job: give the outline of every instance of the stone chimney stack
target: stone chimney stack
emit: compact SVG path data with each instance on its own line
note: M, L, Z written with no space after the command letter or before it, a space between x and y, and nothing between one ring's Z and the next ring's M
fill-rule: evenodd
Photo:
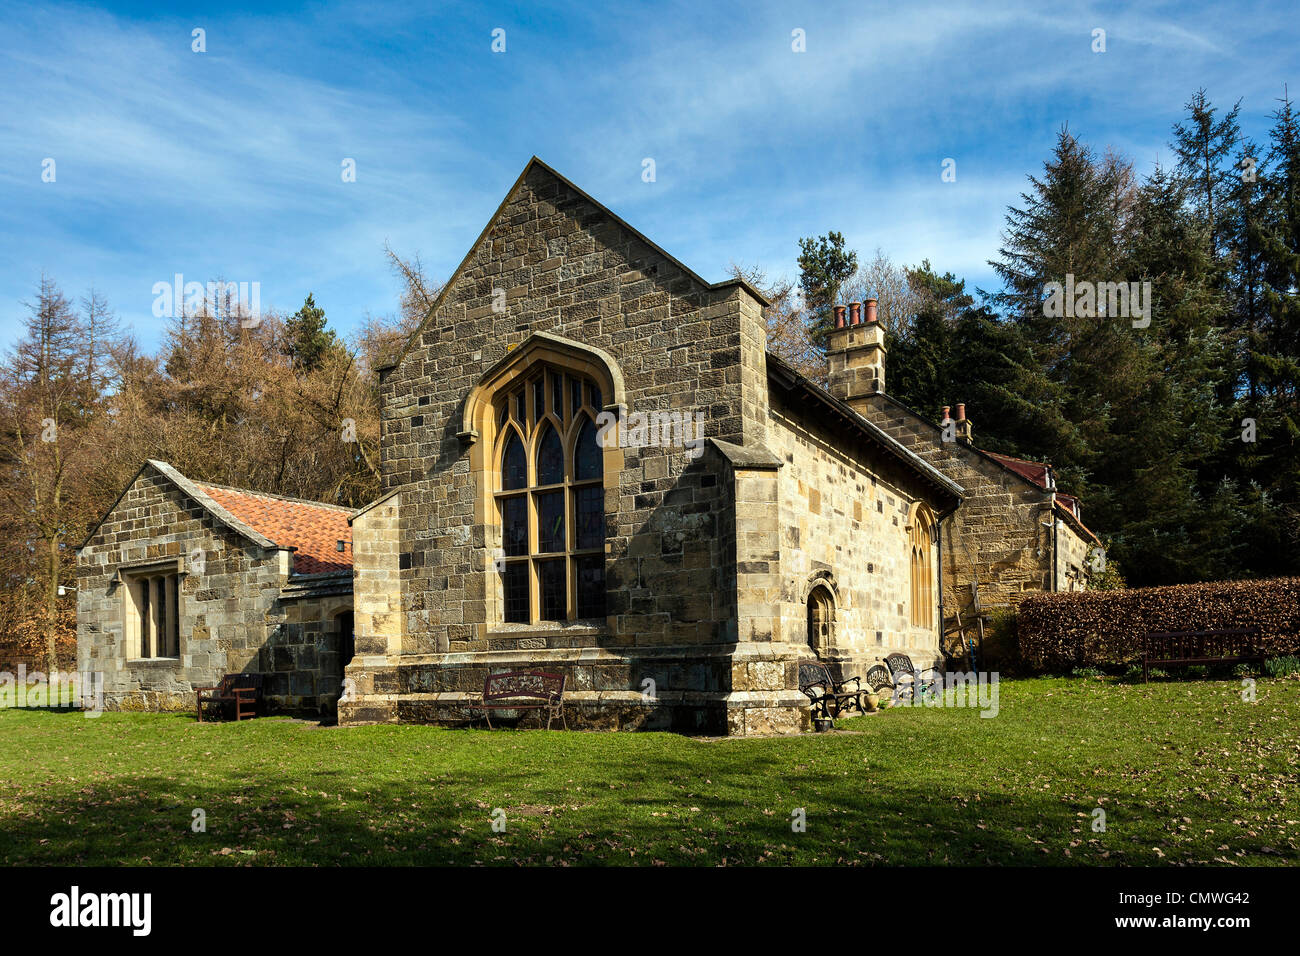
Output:
M849 321L844 323L844 306L834 306L835 327L830 334L827 351L830 391L833 396L845 402L860 413L865 413L868 396L885 391L885 357L884 332L877 320L877 301L869 298L865 303L853 302L849 304Z
M966 416L966 407L964 403L958 403L956 407L956 434L957 440L967 445L972 444L972 423Z

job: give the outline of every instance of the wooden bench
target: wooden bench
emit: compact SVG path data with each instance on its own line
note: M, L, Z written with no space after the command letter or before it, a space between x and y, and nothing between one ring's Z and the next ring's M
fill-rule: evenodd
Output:
M559 716L567 731L567 720L563 708L563 696L566 679L564 675L537 671L523 671L489 674L485 680L481 705L491 730L490 714L491 710L523 710L544 709L547 713L547 728L549 731L553 717Z
M1258 627L1175 632L1154 632L1147 634L1144 640L1142 665L1144 682L1149 681L1149 671L1152 666L1164 667L1218 664L1253 663L1263 664L1264 656L1258 649L1260 631Z
M218 685L196 688L198 720L203 723L205 707L214 708L223 715L228 711L232 712L236 721L256 717L262 698L262 674L225 674Z
M854 705L860 713L865 711L862 701L862 690L860 686L860 678L856 676L840 681L834 680L825 664L819 661L803 661L799 667L799 678L800 690L809 697L815 713L819 708L823 717L831 718L838 717L841 712Z

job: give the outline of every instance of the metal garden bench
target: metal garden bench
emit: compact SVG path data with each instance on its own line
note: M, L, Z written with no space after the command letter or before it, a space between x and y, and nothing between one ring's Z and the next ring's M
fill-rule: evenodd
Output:
M490 713L494 710L545 710L547 714L547 729L549 730L553 718L559 716L567 731L567 720L563 708L563 696L566 679L564 675L537 671L523 671L489 674L485 679L481 705L490 730L491 728Z
M927 679L918 673L910 657L902 653L892 653L884 659L889 671L891 685L895 688L895 699L904 697L915 703L918 688L923 695L936 685L937 680L933 668L929 672L932 676Z
M856 676L837 682L831 675L825 664L819 661L807 661L799 663L799 689L810 698L814 711L820 710L823 717L837 717L845 710L855 706L860 713L865 711L862 701L863 690L860 685L860 678Z

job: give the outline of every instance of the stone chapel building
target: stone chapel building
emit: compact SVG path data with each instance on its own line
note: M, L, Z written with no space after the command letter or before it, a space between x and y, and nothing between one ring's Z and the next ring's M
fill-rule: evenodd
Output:
M987 539L979 521L959 523L971 478L986 465L1032 486L1034 481L968 445L939 447L916 422L875 411L883 396L884 350L871 301L831 338L829 392L767 352L763 294L739 279L708 283L535 157L528 164L396 360L381 372L383 496L356 512L190 482L162 463L151 461L79 552L79 656L112 675L121 706L166 706L193 700L187 689L241 668L272 674L283 708L331 704L337 686L339 723L398 721L461 723L471 718L487 672L540 668L565 674L569 726L666 729L715 734L794 732L810 726L808 699L798 689L798 662L818 657L844 675L860 674L894 650L908 653L920 668L938 663L943 604L941 527L958 543L970 535L987 562L1019 544ZM137 618L158 608L173 633L166 663L142 657ZM1062 500L1052 487L1018 488L1035 524ZM182 560L197 536L212 554L200 570ZM974 482L981 508L1016 503ZM310 522L287 526L288 507L317 510ZM1035 589L1056 585L1030 573ZM345 648L343 620L355 636Z

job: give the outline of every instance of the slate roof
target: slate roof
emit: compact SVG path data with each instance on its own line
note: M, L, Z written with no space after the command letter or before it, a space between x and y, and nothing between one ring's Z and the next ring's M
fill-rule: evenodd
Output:
M862 436L890 455L937 491L941 497L947 498L949 508L955 508L965 496L965 489L849 406L803 375L778 356L769 351L766 355L766 365L769 381L788 390L796 390L819 404L826 411L832 413Z

